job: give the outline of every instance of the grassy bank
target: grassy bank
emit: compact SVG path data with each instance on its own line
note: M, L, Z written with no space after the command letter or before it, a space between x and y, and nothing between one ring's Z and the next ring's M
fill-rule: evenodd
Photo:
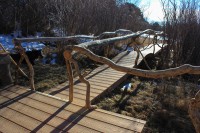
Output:
M34 74L35 86L36 90L39 91L44 92L44 91L52 88L67 81L66 65L65 64L61 65L57 64L53 65L49 64L45 64L45 65L38 61L39 62L35 62L35 65L33 65L35 76ZM86 74L97 67L98 65L99 64L95 64L88 61L84 66L84 68L80 64L80 69L84 75ZM29 87L29 80L24 77L20 75L19 74L18 83L20 85ZM20 67L28 76L28 72L29 74L28 68L26 64L22 64ZM12 64L11 67L11 71L13 78L14 80L15 78L15 68ZM73 72L75 77L77 76L77 72Z
M148 80L140 79L136 77L132 77L125 81L122 85L115 89L104 98L100 100L96 104L101 108L110 111L133 117L148 121L143 132L169 132L194 133L195 131L187 112L190 98L194 96L198 89L197 84L185 81L180 78L169 79L157 80L151 80L153 79ZM130 90L121 90L122 86L130 82L132 85Z
M34 78L35 82L35 86L38 91L42 91L42 92L46 90L56 86L66 81L67 80L66 71L66 66L64 65L48 65L50 64L43 65L42 63L38 63L33 66L34 68L35 75ZM21 76L19 76L19 85L25 86L29 86L29 80ZM22 65L21 69L22 68L28 75L28 70L27 65ZM14 67L11 68L13 68L12 73L13 77L15 75L14 72Z

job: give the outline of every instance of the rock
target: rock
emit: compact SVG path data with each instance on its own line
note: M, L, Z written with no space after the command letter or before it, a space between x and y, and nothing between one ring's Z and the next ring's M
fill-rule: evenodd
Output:
M148 65L151 69L154 69L156 66L156 58L154 54L151 53L149 54L144 57L147 62ZM146 65L145 61L143 60L138 64L137 68L148 70L148 67Z
M10 66L11 60L8 54L2 53L0 55L0 89L2 89L9 85L13 83L13 82L10 71Z

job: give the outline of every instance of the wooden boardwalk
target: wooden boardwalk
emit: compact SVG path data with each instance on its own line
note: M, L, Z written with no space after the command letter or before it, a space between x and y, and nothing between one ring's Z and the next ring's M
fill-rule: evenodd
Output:
M79 82L77 78L75 78L74 93L74 102L69 104L68 99L68 84L66 83L60 85L47 91L46 94L38 92L34 92L26 88L19 86L14 86L9 88L5 90L0 90L0 132L8 132L10 133L15 132L19 133L28 132L75 132L75 133L102 132L110 133L117 132L121 133L136 132L141 132L146 122L142 120L137 119L103 110L99 109L93 110L89 110L83 107L85 105L86 89L86 85ZM91 82L91 98L92 102L93 102L105 93L111 90L116 87L127 78L127 74L120 72L114 70L103 64L85 77ZM133 67L136 56L136 52L123 52L113 59L113 61L121 65L128 67ZM149 53L150 52L146 52L145 55Z
M125 73L114 70L106 65L103 65L95 69L85 77L90 82L91 86L91 91L90 95L92 103L93 103L106 93L110 91L119 85L127 78L127 74ZM86 85L78 80L78 78L75 78L74 81L74 103L84 106L85 105L86 93ZM121 53L113 59L113 61L120 65L128 67L133 67L134 65L134 63L137 53L134 51L130 52L123 52ZM68 99L69 93L69 88L68 83L64 83L60 85L45 92L45 93L59 97L63 99Z
M128 76L128 74L114 70L106 65L102 65L94 70L85 77L90 83L91 85L91 89L90 93L91 103L93 103L106 93L110 92L113 89L120 85ZM85 104L86 94L86 85L78 80L78 78L74 78L74 100L73 102L82 106L86 105ZM137 55L136 51L129 52L125 51L116 56L113 60L113 62L114 62L125 67L134 67L135 60ZM63 99L69 99L69 88L68 83L64 83L45 92L45 93L59 97ZM153 47L150 48L150 49L143 51L142 52L145 57L148 54L153 52ZM157 52L161 49L157 46L154 51ZM142 60L142 56L139 57L138 64Z
M140 120L133 118L106 111L100 109L92 110L88 110L79 105L74 103L70 103L65 100L52 96L37 92L33 92L25 88L18 86L14 86L10 88L2 91L0 91L0 132L18 133L29 132L47 132L47 133L51 132L55 133L60 132L86 133L91 132L91 133L100 132L107 132L105 133L112 132L110 133L117 132L121 132L125 133L132 132L141 132L144 126L145 121Z

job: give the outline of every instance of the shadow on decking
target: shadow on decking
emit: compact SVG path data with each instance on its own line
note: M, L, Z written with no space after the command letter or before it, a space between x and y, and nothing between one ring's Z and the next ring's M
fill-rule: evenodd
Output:
M52 95L55 95L59 93L68 89L69 89L69 85L66 86L58 89L59 90L53 91L50 93L48 94ZM100 70L93 74L88 77L84 77L88 80L97 75L101 73L110 67L106 67L104 68L101 70ZM116 61L113 62L118 63L120 61L130 53L130 51L126 51L121 55L120 56ZM74 83L74 85L81 83L80 80L76 80ZM94 71L96 70L94 70L90 72L89 71L88 75Z
M58 126L57 127L58 129L62 129L63 131L67 131L71 129L71 128L77 124L78 124L79 121L84 118L87 114L91 112L92 111L84 108L81 108L80 110L73 114L71 116Z
M82 107L77 111L75 113L71 112L72 114L65 119L64 119L65 117L60 116L63 118L63 122L61 123L56 127L54 129L52 132L58 132L59 130L66 131L70 130L72 128L83 118L89 113L92 111ZM8 90L10 89L1 91L2 95L4 91L5 92L12 92L1 96L8 98L8 100L4 102L0 103L0 109L2 109L8 107L10 106L8 105L14 104L25 98L26 98L31 95L35 93L36 92L30 91L28 91L24 93L20 94L17 96L13 98L10 98L9 95L15 94L19 94L14 91L15 90ZM42 128L48 123L54 119L56 117L57 117L60 112L65 111L66 111L67 114L67 110L64 109L69 105L70 105L70 102L66 102L47 118L45 120L41 121L41 123L36 127L30 131L33 132L39 132L41 128ZM14 88L17 89L21 87L19 87Z
M92 111L85 108L82 108L76 112L72 114L66 119L56 127L55 128L53 131L50 132L58 132L58 130L61 130L66 132L67 131L68 131L75 126L76 126L77 123L89 113ZM66 103L55 112L49 117L45 120L39 125L34 129L33 128L32 132L37 132L50 121L55 117L67 107L70 103L68 102Z
M33 91L28 91L26 92L21 94L11 99L8 98L8 96L9 95L3 96L7 98L9 99L8 100L0 104L0 109L4 108L10 105L15 103L20 100L34 93ZM3 93L3 91L10 91L8 90L4 90L0 92ZM14 91L13 93L15 93Z

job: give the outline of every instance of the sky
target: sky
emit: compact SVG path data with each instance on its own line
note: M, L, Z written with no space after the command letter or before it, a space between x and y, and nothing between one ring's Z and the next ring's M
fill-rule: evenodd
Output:
M145 19L146 17L149 22L150 22L154 21L159 22L163 21L163 18L164 14L163 16L162 6L160 0L140 0L138 4L138 5L141 9L143 12Z

